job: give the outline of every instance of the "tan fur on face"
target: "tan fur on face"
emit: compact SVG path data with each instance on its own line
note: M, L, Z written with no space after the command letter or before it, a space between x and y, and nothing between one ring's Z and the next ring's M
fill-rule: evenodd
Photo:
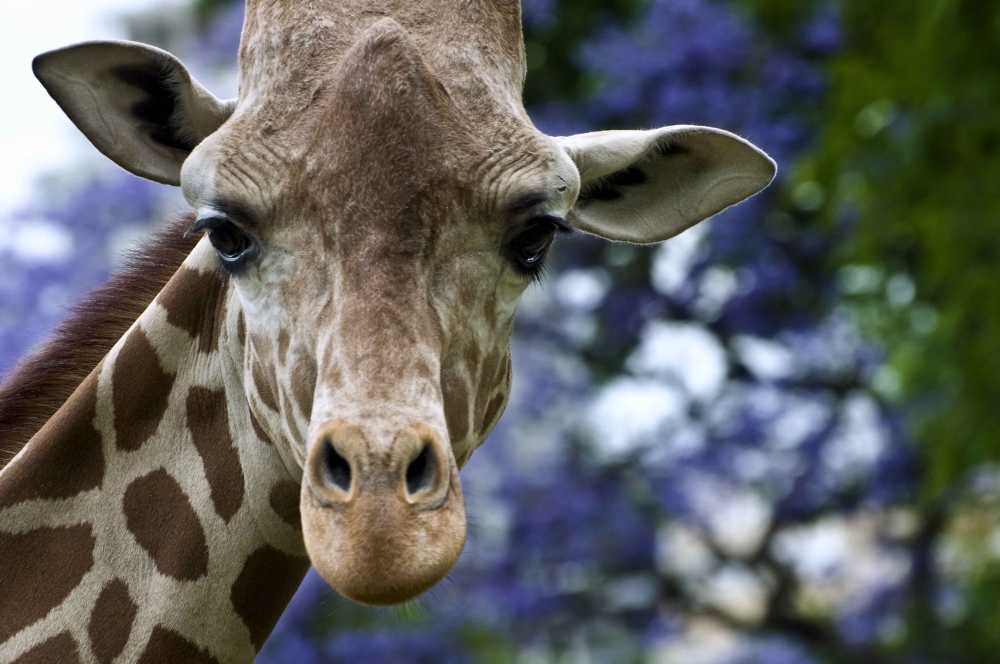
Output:
M431 427L421 423L403 429L385 452L376 451L359 428L339 419L323 428L320 443L312 449L302 490L301 506L306 547L315 567L334 588L354 601L377 606L397 604L417 596L441 580L453 566L464 546L466 527L464 504L457 468L440 435ZM431 479L414 493L407 485L408 467L427 445L430 450ZM327 475L327 457L332 452L349 461L350 487L332 485Z
M308 486L303 485L302 501L303 527L313 535L305 540L314 544L308 548L314 566L325 571L324 578L341 593L352 600L374 606L389 606L410 600L432 587L449 572L460 554L465 541L464 504L456 468L453 476L448 501L456 506L443 513L422 512L400 505L387 505L394 497L375 495L333 515L320 505Z
M240 61L246 84L231 122L195 151L185 168L185 191L193 205L233 199L252 212L252 232L262 245L260 261L232 280L245 315L247 350L245 376L252 415L269 437L287 442L306 475L301 500L305 539L314 564L336 589L361 602L383 604L408 600L432 585L451 568L465 540L465 518L457 470L487 436L505 406L510 386L508 345L516 303L529 281L502 256L510 229L537 210L507 211L512 200L530 193L549 200L547 209L562 215L575 194L574 172L554 146L528 123L518 100L523 64L516 3L432 7L390 2L385 9L397 19L376 21L372 12L354 15L350 6L325 2L291 7L251 2ZM374 457L388 455L400 432L418 424L450 439L444 453L452 480L442 507L412 511L392 487L358 496L356 502L326 501L320 447L331 422L345 422L357 429ZM472 22L463 12L490 12L493 23ZM462 22L462 38L445 31L449 21ZM343 21L336 31L326 31L333 16ZM442 22L428 24L424 18L436 10ZM366 473L387 473L377 462ZM304 46L289 53L290 40Z

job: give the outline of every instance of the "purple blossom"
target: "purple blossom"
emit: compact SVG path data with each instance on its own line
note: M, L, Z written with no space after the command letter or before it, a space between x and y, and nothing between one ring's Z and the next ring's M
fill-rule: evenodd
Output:
M51 234L68 239L66 255L56 258L34 257L31 251L18 252L18 247L0 252L4 268L0 281L0 373L10 369L25 352L44 341L49 331L66 315L67 307L106 279L128 232L135 233L149 227L162 205L165 187L121 172L109 177L92 181L76 189L66 203L44 202L14 215L11 221L16 234L23 233L27 243L31 242L32 232L41 227L52 230L34 242L52 242Z
M819 7L812 18L801 27L800 32L802 45L809 52L819 55L823 55L839 51L843 44L843 33L839 5L834 2L828 2Z
M557 13L556 0L524 0L522 3L522 13L523 21L525 25L536 30L543 30L549 28L554 25L558 18Z
M211 18L208 28L201 33L197 47L199 56L208 62L217 66L231 67L237 58L245 15L245 4L241 2L233 2L224 6L216 13Z

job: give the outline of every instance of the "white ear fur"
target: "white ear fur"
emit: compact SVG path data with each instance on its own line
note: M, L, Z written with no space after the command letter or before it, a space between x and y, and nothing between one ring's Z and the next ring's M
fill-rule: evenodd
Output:
M649 131L602 131L555 139L577 166L581 179L581 193L570 215L574 224L582 230L608 239L642 244L663 241L764 189L774 178L777 166L766 154L748 142L728 132L713 128L693 126L673 126Z
M221 102L193 79L180 61L165 51L135 42L106 41L83 43L49 52L34 58L33 69L35 75L58 104L97 149L128 171L157 182L179 186L181 166L194 147L223 124L233 112L235 102Z

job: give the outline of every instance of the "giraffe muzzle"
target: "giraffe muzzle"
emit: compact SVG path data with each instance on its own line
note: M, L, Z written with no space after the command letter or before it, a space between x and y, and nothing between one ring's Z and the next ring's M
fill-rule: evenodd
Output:
M396 494L408 504L424 509L438 509L447 498L451 477L449 465L450 455L440 435L431 426L421 423L404 428L396 437L387 454L375 453L359 427L338 420L322 431L308 461L309 475L313 491L320 502L330 504L348 504L366 493L381 493Z
M359 426L338 419L320 428L313 442L306 463L301 502L305 543L317 571L340 593L360 603L381 606L409 601L434 585L450 571L464 546L466 527L464 503L457 468L449 445L434 427L420 422L400 430L386 449L373 446Z

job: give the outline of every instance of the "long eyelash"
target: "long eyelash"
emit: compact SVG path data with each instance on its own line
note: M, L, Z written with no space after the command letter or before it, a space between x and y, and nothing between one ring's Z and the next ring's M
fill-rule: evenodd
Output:
M527 275L530 279L530 283L534 284L541 283L543 279L547 277L551 271L549 262L549 258L553 250L555 243L555 239L553 239L552 245L550 245L544 256L541 259ZM571 227L567 230L559 230L560 234L570 235L574 232Z
M545 254L538 263L530 269L525 269L522 265L518 264L515 266L518 271L529 278L530 283L539 283L549 274L549 267L548 262L552 249L551 244ZM567 222L564 218L553 215L548 215L539 217L535 221L551 223L555 227L557 235L569 236L575 233L576 229ZM553 246L556 239L553 239Z
M565 235L570 235L576 232L576 230L567 220L562 217L554 215L546 215L548 216L537 217L538 221L547 221L556 227L558 233Z
M548 256L551 251L551 247L548 253L542 258L530 275L530 283L535 284L541 283L544 278L547 277L550 272L548 261Z
M190 237L219 226L230 221L225 217L220 215L218 216L210 216L198 219L188 229L185 233L185 237Z

